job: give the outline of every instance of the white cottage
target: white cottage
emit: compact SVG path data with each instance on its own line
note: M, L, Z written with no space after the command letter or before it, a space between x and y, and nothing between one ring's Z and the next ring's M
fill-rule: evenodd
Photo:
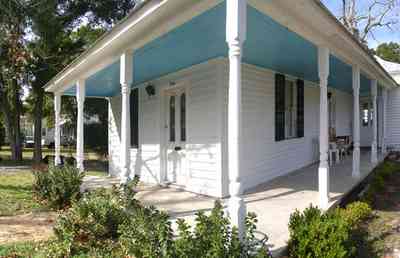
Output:
M275 1L253 0L189 0L185 1L165 0L147 0L140 3L131 14L48 83L45 90L55 94L56 126L60 120L60 103L62 95L76 95L78 103L77 154L78 167L83 170L83 104L86 97L101 97L109 99L109 141L110 175L120 177L122 183L138 174L144 182L159 184L172 184L185 190L217 197L229 197L229 213L234 223L241 226L245 209L242 196L245 191L264 182L319 161L318 180L320 207L329 207L329 178L336 175L330 175L328 157L338 138L354 145L352 177L360 178L360 145L371 147L371 163L377 164L378 148L385 153L385 113L387 92L399 85L374 58L329 12L318 0L283 0ZM360 101L369 103L369 109L379 111L360 114ZM56 134L56 155L59 156L59 130ZM368 123L368 130L359 124Z

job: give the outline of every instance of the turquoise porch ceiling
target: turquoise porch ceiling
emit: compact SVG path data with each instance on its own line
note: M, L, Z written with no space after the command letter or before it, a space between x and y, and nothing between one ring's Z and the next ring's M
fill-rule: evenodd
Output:
M225 40L225 25L226 7L224 2L198 16L163 36L158 38L134 52L134 85L136 85L217 57L227 57L228 49ZM244 62L288 74L318 83L317 63L317 47L249 5L248 10L248 34L244 46L243 58ZM119 94L119 62L116 62L106 68L91 76L86 83L86 96L113 96ZM330 61L331 72L330 70L329 86L338 89L348 92L352 91L352 68L331 54ZM368 94L371 82L362 74L361 79L361 94ZM71 95L75 94L74 86L64 94Z

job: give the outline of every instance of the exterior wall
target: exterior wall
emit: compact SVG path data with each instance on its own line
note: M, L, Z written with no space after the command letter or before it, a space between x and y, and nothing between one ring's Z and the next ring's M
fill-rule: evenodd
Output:
M387 129L386 134L388 147L398 149L400 149L400 88L389 90L387 96L387 112L386 127Z
M275 76L275 72L250 65L243 65L242 112L242 122L243 126L242 130L241 155L241 179L245 190L278 176L283 175L318 161L319 155L319 86L310 82L305 81L305 107L304 111L305 119L304 138L299 138L275 142L275 121L274 117L275 103L275 84L274 80ZM352 95L344 92L333 89L328 90L333 93L336 104L335 103L336 131L337 135L352 135ZM228 66L225 62L224 71L224 87L228 88ZM225 112L227 109L227 95L225 95ZM287 75L289 79L297 79Z
M164 151L163 136L167 129L164 130L164 113L161 102L163 90L169 87L170 82L183 82L187 87L187 130L186 153L186 163L188 183L184 189L193 192L215 196L221 196L222 163L221 158L221 109L221 86L219 73L220 59L215 59L158 79L150 82L156 89L156 96L149 97L143 87L139 89L139 124L139 149L131 149L131 172L140 175L142 181L149 183L160 183L162 174ZM120 170L118 165L120 157L120 131L121 97L117 96L110 99L109 106L109 134L110 174L117 177Z

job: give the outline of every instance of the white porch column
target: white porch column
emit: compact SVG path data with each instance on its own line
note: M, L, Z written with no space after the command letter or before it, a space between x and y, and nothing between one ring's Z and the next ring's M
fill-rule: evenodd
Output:
M387 154L387 150L386 135L386 130L387 118L386 114L387 106L387 89L383 88L382 91L383 109L383 122L382 139L382 152L384 155Z
M76 151L76 155L77 167L82 173L84 170L84 116L84 112L85 90L85 79L81 79L77 81L77 92L76 90L77 107L78 111L77 116L77 134Z
M371 163L375 164L378 163L377 152L377 126L378 122L377 117L377 79L376 81L375 79L371 81L371 93L373 109L373 138L371 146Z
M321 209L327 209L329 201L329 176L328 153L328 143L329 139L328 128L328 107L327 88L329 73L329 55L330 57L329 49L325 47L319 47L318 52L318 68L320 83L320 133L319 137L320 151L320 161L319 165L318 174L320 205Z
M61 94L57 93L55 93L54 96L54 100L55 120L55 132L54 136L55 148L55 156L54 165L56 166L61 164L61 160L60 155L61 155L60 144L60 122L61 102Z
M353 157L352 178L360 178L360 110L359 99L360 77L360 68L357 64L352 67L353 79L353 109L354 113L353 120L353 142L354 146L353 153Z
M131 133L130 116L130 99L131 85L133 81L133 59L132 52L126 51L121 55L120 60L120 79L122 99L121 127L121 168L120 183L124 184L128 182L130 178L130 146L131 142L130 137Z
M230 195L228 211L232 224L238 228L239 236L243 236L245 226L244 222L246 214L246 207L242 196L243 192L240 180L240 149L241 117L241 67L242 47L246 37L246 28L247 18L246 16L247 0L231 0L227 2L226 31L226 40L229 47L229 86L228 109L228 162L229 184L229 189Z

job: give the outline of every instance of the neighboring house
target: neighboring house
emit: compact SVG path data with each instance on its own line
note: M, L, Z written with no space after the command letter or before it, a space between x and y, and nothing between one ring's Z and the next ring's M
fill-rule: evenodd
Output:
M388 95L387 120L387 139L388 145L391 149L400 150L400 88L395 88L390 91ZM390 73L397 83L400 83L400 64L386 61L378 57L376 57L379 63Z
M131 14L47 84L46 91L55 93L56 124L60 124L61 111L61 95L76 95L78 104L77 147L77 165L83 171L83 105L85 97L100 97L109 99L109 173L120 178L122 183L134 175L139 175L144 182L161 184L170 183L189 191L219 197L229 197L229 213L234 223L241 227L244 212L243 193L249 189L274 178L318 162L318 183L321 208L327 208L330 204L329 178L336 176L329 174L328 153L332 142L342 138L348 144L354 143L352 176L356 180L360 180L360 145L371 147L371 163L378 163L378 152L386 153L385 129L392 124L385 120L386 95L399 85L362 45L316 0L283 0L275 1L253 0L206 0L202 1L148 0L140 3ZM59 132L56 136L56 156L59 156Z

